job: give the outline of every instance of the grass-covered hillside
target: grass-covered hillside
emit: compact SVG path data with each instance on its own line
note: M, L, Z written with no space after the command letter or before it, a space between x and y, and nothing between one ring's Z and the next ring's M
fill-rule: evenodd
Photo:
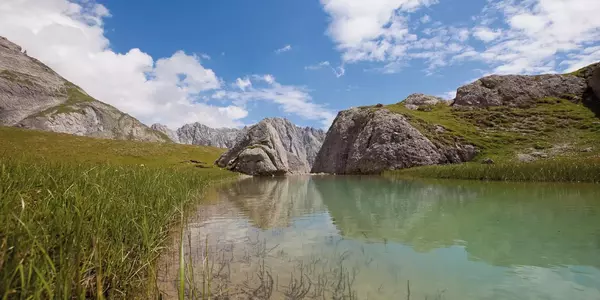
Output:
M500 106L484 108L461 108L453 107L443 103L414 110L408 109L401 103L391 105L384 107L408 117L412 125L431 139L439 142L451 144L458 140L474 145L480 150L479 159L490 158L498 162L509 162L518 160L518 154L531 154L552 157L559 156L563 157L567 156L579 158L596 157L600 154L600 118L590 109L581 103L574 103L567 99L553 98L538 99L536 104L527 108ZM443 126L441 130L437 125Z
M412 125L432 140L438 143L451 145L457 142L475 145L479 152L473 162L456 165L433 166L394 171L387 173L400 176L499 180L538 181L583 181L600 182L600 103L586 102L569 94L563 97L549 97L537 99L531 105L523 106L459 107L441 103L435 105L423 106L416 110L408 109L402 102L383 107L407 117ZM486 159L491 159L495 164L481 164Z
M170 227L179 219L180 211L197 202L208 185L236 175L214 167L213 163L224 149L160 143L149 143L98 139L4 127L0 127L0 299L148 299L154 295L156 274L154 266Z

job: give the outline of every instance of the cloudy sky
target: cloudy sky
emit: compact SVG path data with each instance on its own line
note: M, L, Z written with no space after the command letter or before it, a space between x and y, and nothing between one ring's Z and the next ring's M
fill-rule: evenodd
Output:
M486 74L566 72L600 60L600 0L262 0L258 1L236 0L203 1L181 0L164 1L120 0L0 0L0 34L24 47L30 55L38 58L98 99L111 104L149 124L159 122L175 128L185 123L200 122L213 127L233 127L256 122L265 117L283 116L298 124L327 128L338 110L354 106L398 102L411 93L418 92L452 98L456 88Z

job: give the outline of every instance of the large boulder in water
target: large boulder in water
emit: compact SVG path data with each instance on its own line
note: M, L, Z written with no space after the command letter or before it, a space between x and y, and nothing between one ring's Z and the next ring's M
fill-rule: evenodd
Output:
M250 175L268 176L273 175L303 174L309 173L315 156L324 138L324 133L320 130L309 128L299 128L286 119L278 118L268 118L247 129L246 133L239 137L235 145L217 160L216 164L220 167Z
M399 169L419 166L469 161L475 157L475 148L470 145L463 145L443 146L438 143L434 143L409 123L406 117L400 114L393 113L386 109L362 108L354 108L339 113L328 132L312 169L313 173L358 174L368 174L379 173L385 170Z
M555 97L562 98L575 96L581 97L587 88L586 79L572 75L565 75L551 74L546 75L527 76L523 75L506 75L502 76L498 75L486 76L472 83L459 88L453 105L458 106L469 106L480 107L499 106L503 105L508 106L531 106L536 100L548 97Z

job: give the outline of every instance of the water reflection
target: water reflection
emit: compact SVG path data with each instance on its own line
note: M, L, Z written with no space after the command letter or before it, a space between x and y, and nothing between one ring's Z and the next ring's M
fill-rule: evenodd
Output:
M472 259L481 259L490 264L502 266L519 265L541 266L568 265L580 264L600 267L600 189L596 186L580 185L484 183L464 182L439 182L435 183L386 181L378 178L325 178L314 181L339 229L344 236L355 239L389 240L409 245L419 252L425 252L438 248L463 244Z
M600 299L600 187L591 185L520 184L457 182L396 182L377 177L323 177L251 178L217 189L212 198L219 199L212 204L200 206L188 226L188 254L192 255L194 263L202 268L204 241L209 241L210 257L223 257L219 263L227 266L226 283L239 291L229 297L244 299L258 287L269 286L267 278L272 278L270 294L263 290L260 298L269 295L273 299L302 295L306 298L389 299L406 298L410 288L411 299L565 299Z

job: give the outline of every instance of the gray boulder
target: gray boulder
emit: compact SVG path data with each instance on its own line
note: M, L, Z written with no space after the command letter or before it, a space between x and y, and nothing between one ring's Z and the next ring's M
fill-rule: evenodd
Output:
M546 97L567 97L572 98L571 96L581 97L587 88L586 79L572 75L560 75L552 74L550 75L538 75L534 76L514 75L507 75L503 76L495 75L484 77L472 83L459 88L453 106L471 106L480 107L499 106L503 105L510 106L529 106L539 99Z
M407 97L402 103L408 108L412 110L416 110L423 106L428 106L435 105L439 103L447 103L443 98L417 93L416 94L412 94Z
M312 169L312 173L361 174L368 174L379 173L383 171L428 165L463 162L473 159L476 153L474 147L470 145L459 145L445 146L430 140L409 123L403 115L391 112L386 109L354 108L339 113L327 134Z
M301 128L294 125L289 120L278 118L268 118L248 128L238 139L235 145L221 156L215 163L220 167L250 175L266 176L277 175L302 174L309 173L311 168L311 155L315 155L322 142L323 133L311 128Z
M165 142L169 139L163 134L148 127L136 119L107 104L97 101L80 88L66 80L51 69L39 61L22 53L20 47L0 36L0 125L11 126L102 138L134 140L156 142Z

